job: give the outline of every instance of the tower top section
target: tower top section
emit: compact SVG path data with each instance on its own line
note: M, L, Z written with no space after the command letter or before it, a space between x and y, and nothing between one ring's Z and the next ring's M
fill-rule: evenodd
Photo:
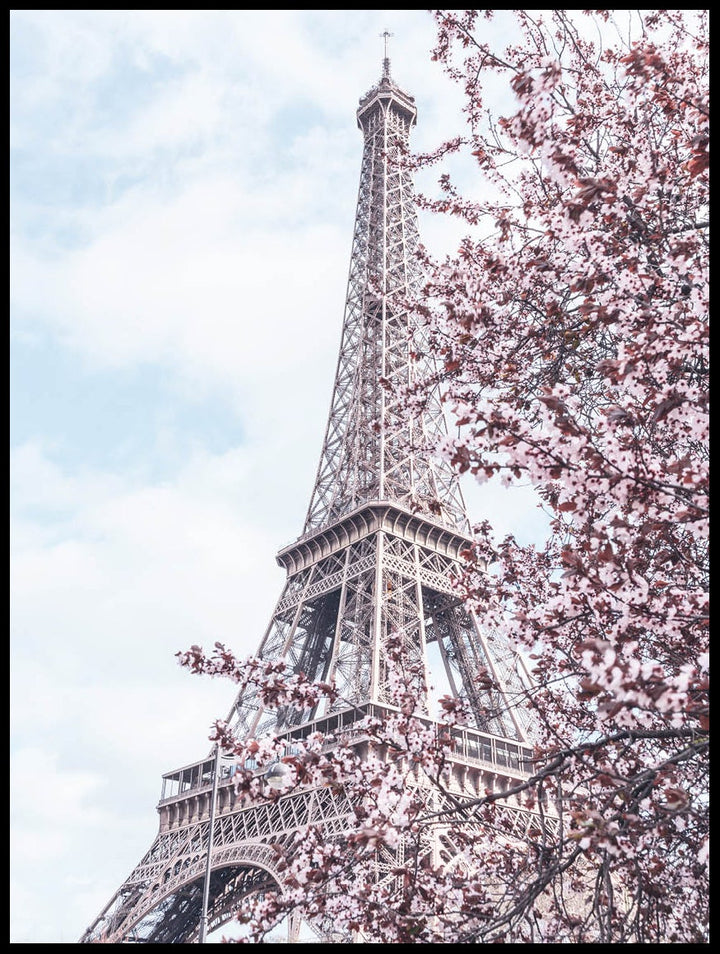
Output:
M302 538L348 522L351 514L378 502L439 522L460 533L470 529L457 478L449 466L431 451L447 433L439 388L427 397L422 413L408 422L403 397L419 380L429 380L435 373L434 357L427 341L427 331L409 305L422 294L423 278L411 163L407 161L410 133L417 114L414 99L392 80L386 46L381 79L360 101L356 116L364 141L343 331L332 402L320 464ZM387 44L388 32L381 34Z
M392 79L390 75L390 60L387 54L387 38L393 35L387 31L381 34L385 41L382 75L377 85L372 88L360 99L357 114L358 125L365 133L374 126L373 119L377 117L379 113L386 113L391 110L395 112L404 119L408 129L416 123L417 113L414 97L403 91Z

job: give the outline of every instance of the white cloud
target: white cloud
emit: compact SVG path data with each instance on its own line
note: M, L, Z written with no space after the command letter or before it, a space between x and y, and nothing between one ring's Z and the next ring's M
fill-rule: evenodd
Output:
M232 410L236 431L226 431L216 453L201 439L176 441L178 422L163 423L165 408L143 404L145 393L123 392L142 424L153 421L144 453L179 447L159 480L143 456L120 456L122 468L95 463L91 438L76 457L61 423L47 419L28 431L20 418L14 426L12 460L12 702L14 811L12 941L75 941L153 840L160 774L204 755L211 719L225 715L234 694L231 684L191 677L177 666L173 654L195 642L225 641L242 654L256 650L285 579L273 555L303 528L329 406L344 304L362 145L354 114L358 99L379 78L383 29L391 30L393 74L417 99L420 116L413 143L427 149L459 126L458 96L428 57L434 34L432 19L422 11L12 11L12 40L12 273L13 340L32 356L32 342L50 343L83 382L83 374L113 370L112 380L150 366L184 407L209 396ZM17 371L24 396L46 387L39 370ZM478 489L498 521L503 513L494 487ZM422 236L452 245L452 229L440 224ZM38 871L37 856L46 843L54 865ZM101 424L112 440L117 425L110 415Z
M67 771L58 766L57 754L38 746L20 749L11 756L11 773L15 795L11 805L15 832L23 844L15 847L27 864L38 865L55 861L69 847L72 838L68 829L85 825L97 827L108 822L108 816L93 803L97 790L105 784L98 774L85 770ZM57 825L60 818L64 824Z
M227 119L222 103L225 87L220 82L204 73L194 73L176 78L164 84L144 109L133 114L126 128L104 130L98 133L94 144L82 143L85 148L94 146L99 154L121 156L126 152L132 155L147 155L160 148L166 151L201 142L222 128Z
M12 640L13 832L12 857L13 877L12 936L15 941L75 941L149 845L155 833L153 806L159 797L160 774L205 754L211 721L226 715L235 692L231 682L197 679L178 667L174 654L196 642L209 646L218 638L245 655L255 651L281 590L283 575L272 556L283 542L266 535L261 517L243 510L241 498L253 468L241 450L215 456L199 451L171 483L135 486L111 473L66 474L35 446L17 450L12 471L21 487L13 502L18 511L12 551ZM64 520L47 527L47 513L61 512ZM48 910L45 919L34 917L40 897Z
M121 648L131 658L153 654L172 663L172 650L185 648L185 642L218 639L244 643L248 652L253 650L276 597L283 576L273 563L274 552L284 541L273 540L263 528L260 516L242 512L243 471L250 473L242 450L215 456L199 451L171 483L118 486L117 475L92 473L70 477L32 447L21 447L13 456L14 477L24 488L15 503L17 515L12 554L13 615L26 628L28 648L53 635L48 648L60 667L66 651L89 654L98 643ZM243 592L268 593L264 605L248 610ZM62 523L47 523L48 514L60 506L64 512ZM238 620L253 621L254 632L239 631ZM129 669L126 679L137 679L135 669ZM26 649L20 640L15 650L22 655ZM47 485L48 473L59 478Z
M162 362L197 384L203 381L245 393L249 380L267 374L268 365L279 373L310 360L327 359L327 348L337 342L350 240L333 225L305 225L291 233L258 226L252 216L258 202L235 183L222 179L207 185L198 183L172 201L127 201L125 212L89 245L68 251L56 261L41 260L20 239L14 242L13 291L25 315L41 315L49 329L99 366L124 366L141 361Z

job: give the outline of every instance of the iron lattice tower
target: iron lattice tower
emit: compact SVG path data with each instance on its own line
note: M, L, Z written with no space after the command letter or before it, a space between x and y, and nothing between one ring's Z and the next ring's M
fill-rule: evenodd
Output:
M446 431L439 393L432 394L422 414L404 428L396 391L431 371L431 358L406 302L421 289L418 230L412 178L402 160L417 113L414 100L392 81L386 55L381 79L360 101L357 118L364 144L343 329L329 416L316 479L302 535L277 555L288 577L257 655L261 659L284 658L292 669L335 684L343 701L315 710L265 711L251 690L238 694L227 719L239 737L285 734L289 742L317 730L341 732L368 713L380 715L389 708L387 674L381 647L387 633L401 634L411 659L422 664L432 684L440 670L448 690L467 702L472 722L456 733L454 781L458 788L474 794L527 776L531 754L521 710L513 703L523 688L510 651L485 633L476 617L464 608L451 581L460 568L461 552L471 544L468 520L458 480L449 467L426 453L427 445ZM163 776L159 833L149 850L84 935L82 941L188 942L198 938L208 840L212 840L208 920L211 930L229 919L245 895L273 888L277 874L270 842L283 843L306 824L324 824L330 838L340 834L353 808L325 789L291 794L258 807L235 808L231 781L218 779L212 837L209 832L214 755ZM475 675L481 666L491 672L496 689L479 689ZM434 847L440 859L451 860L453 843L448 839ZM525 828L525 814L517 809L518 829Z

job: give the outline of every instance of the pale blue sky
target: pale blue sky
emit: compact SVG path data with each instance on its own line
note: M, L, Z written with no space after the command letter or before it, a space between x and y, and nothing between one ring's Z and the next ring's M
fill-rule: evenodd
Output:
M339 344L362 146L354 115L359 99L380 77L383 29L391 32L392 75L418 102L415 148L430 148L460 130L459 95L428 55L434 39L433 19L424 11L13 11L11 15L11 382L12 942L74 942L152 843L161 774L205 755L210 721L225 715L234 695L232 684L189 677L174 661L175 651L220 639L245 655L256 650L284 581L274 554L301 532L320 452ZM522 493L508 508L498 490L470 490L471 517L491 516L500 534L510 530L526 538L537 532L538 516ZM422 239L436 252L450 247L457 236L450 223L421 218Z

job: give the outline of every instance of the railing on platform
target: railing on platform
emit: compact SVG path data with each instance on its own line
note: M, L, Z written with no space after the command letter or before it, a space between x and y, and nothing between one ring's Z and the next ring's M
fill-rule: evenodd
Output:
M454 726L449 730L454 743L451 758L488 768L525 776L533 772L533 753L529 746L467 727ZM393 711L392 707L367 703L360 706L348 708L308 722L285 733L287 740L287 754L291 754L292 744L318 732L334 738L325 748L330 749L340 737L346 738L355 734L359 742L365 734L361 724L365 717L383 718ZM199 762L185 766L163 776L161 803L211 789L214 759L212 755ZM232 770L230 766L221 766L219 782L229 781ZM446 729L443 724L423 718L424 723L437 726L438 731ZM243 767L247 769L256 769L255 760L247 759Z

